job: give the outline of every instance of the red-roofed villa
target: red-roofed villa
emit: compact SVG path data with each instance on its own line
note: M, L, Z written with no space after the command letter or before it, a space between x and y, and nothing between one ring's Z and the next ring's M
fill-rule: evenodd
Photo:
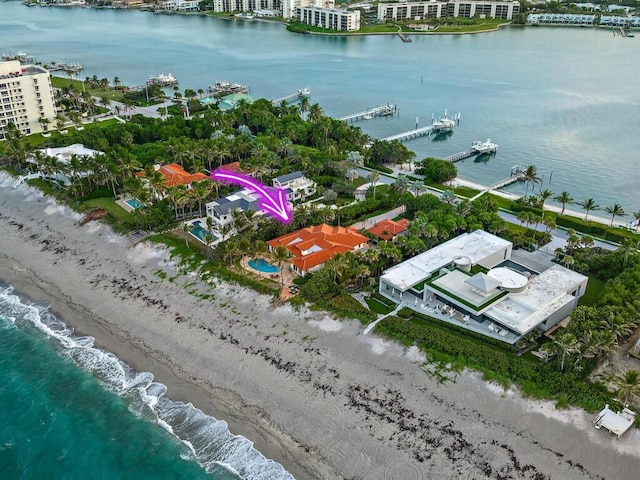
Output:
M293 270L303 276L310 272L317 271L331 258L338 253L342 253L358 250L367 246L368 238L361 234L353 228L335 227L325 224L321 224L296 231L266 242L271 250L283 245L289 252L292 258L291 262Z
M367 230L367 231L381 240L389 241L390 240L395 241L398 235L402 234L409 228L409 221L406 219L400 219L398 222L390 219L386 219L379 222Z

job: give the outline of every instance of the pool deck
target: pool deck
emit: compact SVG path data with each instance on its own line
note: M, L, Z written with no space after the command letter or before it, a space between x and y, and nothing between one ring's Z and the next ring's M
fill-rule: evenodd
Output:
M127 201L132 199L132 197L124 197L116 200L115 203L129 213L131 213L135 211L135 209L128 204Z
M289 286L294 284L292 281L300 276L290 269L290 262L283 262L282 269L283 288L281 289L280 296L281 300L287 300L293 296L295 296L287 291ZM249 266L248 262L253 258L245 255L240 262L243 269L257 276L275 281L280 283L280 272L276 272L272 273L268 272L261 272Z

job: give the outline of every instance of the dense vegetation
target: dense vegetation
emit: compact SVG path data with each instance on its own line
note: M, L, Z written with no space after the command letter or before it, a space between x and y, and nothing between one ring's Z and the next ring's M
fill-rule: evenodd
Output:
M408 345L418 344L434 360L471 366L504 383L514 381L527 393L595 409L608 400L607 385L587 382L592 369L638 327L640 266L633 232L544 210L544 202L552 197L564 206L574 203L568 192L528 194L539 183L534 166L525 171L526 193L522 200L505 204L488 194L468 203L451 192L439 198L427 192L424 180L404 175L394 176L392 184L370 187L363 202L354 201L355 188L393 172L384 165L412 165L415 155L399 142L373 141L358 129L324 115L320 107L305 100L298 105L273 105L265 99L225 112L209 107L190 119L164 112L167 118L154 119L128 114L130 120L43 137L26 138L10 125L6 142L0 143L1 164L13 173L43 172L43 179L35 181L39 187L81 211L101 207L109 213L108 219L117 230L175 231L152 237L167 244L187 267L246 285L264 293L274 294L284 282L250 276L240 268L241 259L264 257L281 267L287 259L287 250L268 251L266 241L300 228L321 223L346 226L403 205L407 208L402 215L410 221L406 234L395 241L379 241L367 250L335 255L321 270L299 281L301 293L293 302L311 304L344 317L357 318L366 323L395 307L371 294L367 308L350 294L356 291L374 292L382 270L466 231L483 229L511 240L518 246L530 247L545 243L556 225L564 225L608 238L629 240L614 254L593 248L594 238L570 230L566 251L557 251L557 261L608 283L599 301L576 309L568 328L538 347L548 360L546 364L528 354L518 356L508 347L406 310L379 325L379 331ZM299 170L318 184L317 202L297 206L290 224L234 211L235 235L221 231L224 240L213 248L212 224L208 221L204 244L190 240L179 226L184 219L204 216L204 204L231 191L236 187L208 180L196 183L191 188L168 186L153 165L176 162L190 172L211 171L235 160L266 184L275 176ZM42 147L80 143L105 153L95 158L73 157L65 165L36 150ZM415 163L430 184L443 184L457 175L453 163L430 158ZM100 107L68 88L58 100L66 109L91 114L109 106L106 99ZM139 199L144 204L130 215L112 201L123 194ZM517 212L521 225L508 224L497 214L500 206ZM588 214L601 208L591 198L578 203ZM613 219L626 215L617 205L604 209ZM537 339L530 336L516 348L520 352L534 345ZM627 387L614 380L619 392L628 392L632 379L626 379ZM185 97L193 102L198 93L185 90ZM359 168L371 167L366 178L360 177ZM56 181L58 174L69 178L68 185ZM545 225L543 232L528 228Z

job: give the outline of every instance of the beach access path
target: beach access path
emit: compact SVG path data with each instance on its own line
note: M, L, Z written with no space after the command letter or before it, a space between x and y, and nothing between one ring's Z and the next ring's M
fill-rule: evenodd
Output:
M485 382L475 373L463 372L444 384L425 373L424 356L414 347L406 348L371 334L362 336L363 326L355 321L337 321L320 312L296 311L286 305L271 311L270 298L240 287L216 281L213 288L191 272L180 272L166 250L144 242L129 248L127 240L95 221L82 227L73 226L79 216L25 185L16 190L11 187L12 179L0 173L0 277L36 301L46 301L81 335L94 335L97 346L110 350L139 371L149 371L168 388L168 397L191 402L206 413L228 421L231 431L251 439L263 454L283 464L298 480L313 479L420 480L437 479L600 479L635 480L640 466L640 433L635 429L618 441L591 426L592 415L576 409L556 410L552 403L522 399L516 391ZM204 299L188 292L213 294L215 299ZM164 271L171 280L162 280L156 271Z

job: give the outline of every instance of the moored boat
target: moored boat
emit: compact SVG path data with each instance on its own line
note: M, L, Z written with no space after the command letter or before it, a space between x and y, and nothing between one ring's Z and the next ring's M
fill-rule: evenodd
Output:
M485 142L477 141L472 142L472 148L475 149L478 154L484 154L493 153L497 151L498 145L494 143L489 139Z

